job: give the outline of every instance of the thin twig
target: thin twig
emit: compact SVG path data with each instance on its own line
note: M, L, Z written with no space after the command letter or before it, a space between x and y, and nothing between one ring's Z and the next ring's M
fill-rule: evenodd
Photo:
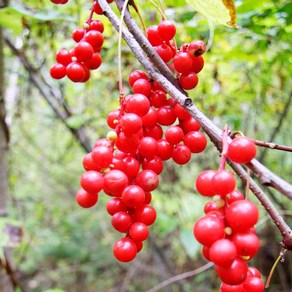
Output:
M193 277L209 269L215 265L211 262L208 262L208 263L204 265L199 268L192 271L186 272L172 277L160 283L149 290L146 292L155 292L178 281L191 277Z
M292 152L292 148L291 146L287 146L274 143L270 142L263 141L257 140L252 140L256 143L255 144L261 147L269 148L275 150L273 149L278 150L284 151L291 152Z

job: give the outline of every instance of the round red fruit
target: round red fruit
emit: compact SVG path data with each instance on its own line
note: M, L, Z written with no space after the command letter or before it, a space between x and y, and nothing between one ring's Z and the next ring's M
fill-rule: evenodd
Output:
M123 238L121 239L115 243L113 250L113 253L116 259L122 262L128 262L132 261L135 257L137 253L137 247L135 243L132 239L128 238Z
M96 193L89 193L82 189L80 189L76 194L76 200L79 205L84 208L88 208L92 207L97 203L98 199L98 194Z
M197 178L196 181L196 188L197 190L201 195L210 197L215 195L213 194L215 194L211 183L212 179L216 172L213 170L206 170L202 172L201 172Z
M236 181L235 177L233 173L227 170L219 170L221 171L217 171L213 177L211 182L213 189L214 193L224 197L225 196L229 193L230 193L235 190L236 185Z
M123 203L129 207L136 208L140 206L144 203L145 199L145 194L144 190L140 187L136 185L129 185L123 190L122 195L122 199Z
M176 33L176 29L175 24L168 20L162 20L158 26L158 32L161 38L165 41L169 41L173 39Z
M240 136L233 139L228 148L228 157L233 161L237 163L248 163L256 156L257 150L256 145L252 139L248 138L249 137Z
M141 222L134 222L129 229L129 235L135 242L138 241L143 241L147 239L149 234L149 231L147 225Z

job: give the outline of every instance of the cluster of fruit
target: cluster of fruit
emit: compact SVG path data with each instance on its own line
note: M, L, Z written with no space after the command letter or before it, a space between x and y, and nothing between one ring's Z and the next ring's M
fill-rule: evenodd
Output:
M56 59L57 63L52 65L50 69L50 73L53 78L57 79L61 79L67 76L71 81L76 82L86 82L90 77L90 70L98 69L102 62L102 59L99 53L100 53L104 39L103 35L104 27L102 22L98 20L93 20L88 23L86 23L85 28L78 28L73 31L72 35L72 39L77 43L74 48L69 51L65 49L58 50L56 54Z
M207 202L204 208L205 215L197 220L194 226L194 236L203 246L202 252L205 258L215 264L215 270L217 274L222 281L220 292L232 291L245 292L256 292L263 291L264 285L259 272L254 267L248 267L247 262L255 256L260 246L259 241L254 226L258 220L258 210L255 204L248 200L236 189L236 180L233 173L223 168L217 171L211 170L206 170L199 174L196 181L196 190L202 195L208 197L213 197L212 201ZM227 157L232 160L239 163L248 163L256 154L256 147L253 141L246 137L237 137L227 146Z
M129 84L133 89L134 93L121 98L120 108L108 113L107 122L110 128L107 138L98 140L91 153L87 154L82 162L86 171L82 176L80 181L82 189L77 192L76 199L81 207L92 207L97 201L99 192L103 190L105 194L113 197L107 202L107 211L112 217L112 226L121 233L126 233L125 237L116 242L113 253L118 260L124 262L131 261L142 248L142 243L148 236L148 226L155 222L156 216L155 210L151 205L151 192L155 190L159 183L158 175L162 172L165 160L171 159L178 164L186 164L190 159L192 153L199 153L205 149L207 141L203 133L199 131L200 125L185 109L172 98L168 98L164 90L154 81L149 81L146 73L137 69L129 75Z
M179 83L183 89L190 90L196 87L198 83L198 78L197 74L203 69L204 65L204 60L202 56L206 49L205 43L199 40L192 41L190 44L183 44L179 50L177 50L173 39L176 33L176 28L174 24L170 21L166 20L162 20L158 25L154 25L150 26L147 30L147 37L149 41L163 61L167 64L178 79Z

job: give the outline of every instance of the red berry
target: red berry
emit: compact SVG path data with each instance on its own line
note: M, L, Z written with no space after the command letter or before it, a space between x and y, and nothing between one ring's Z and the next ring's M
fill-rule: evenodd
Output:
M236 185L236 181L235 177L233 173L227 170L219 170L221 171L217 171L213 177L211 182L213 189L214 193L224 197L225 196L233 191L234 191Z
M102 62L102 59L99 53L97 52L95 53L93 53L92 57L85 62L84 61L85 66L89 68L90 70L94 70L99 68Z
M98 194L96 193L89 193L82 189L80 189L77 193L75 199L76 197L76 200L79 205L80 206L84 208L88 208L92 207L97 203L98 199Z
M130 227L132 223L132 221L131 217L127 212L123 211L118 211L120 212L115 213L112 217L111 223L114 228L118 231L122 233L123 233L127 232Z
M158 175L162 172L164 167L162 159L158 156L154 156L153 158L149 159L145 158L142 163L142 166L143 170L148 169L153 171Z
M220 239L223 239L225 235L224 226L224 225L222 221L219 217L215 216L205 216L200 218L195 222L194 229L193 228L194 235L198 242L199 242L204 245L210 246L211 245L216 241Z
M146 31L147 35L147 37L152 46L157 46L162 44L163 42L158 31L158 27L157 25L153 25L149 27L148 27Z
M212 244L209 250L209 256L211 260L215 265L222 266L227 266L231 265L235 258L236 258L237 252L235 244L231 241L227 239L220 239L218 240Z
M135 183L139 186L146 192L150 192L156 189L159 183L159 179L157 174L154 171L150 170L143 170L137 174L135 181Z
M192 41L188 46L188 48L187 50L190 55L198 57L199 56L203 54L206 50L206 46L204 42L199 40L194 40L196 41Z
M161 157L162 160L167 160L171 158L172 157L173 145L172 145L164 139L159 139L157 143L158 147L158 156Z
M100 145L101 146L96 146L92 151L92 159L95 164L100 168L105 168L109 167L112 161L113 157L113 151L111 147Z
M138 134L134 134L130 136L124 135L126 134L121 131L118 135L118 136L115 142L118 149L123 152L128 153L135 153L139 145L139 136Z
M142 157L147 158L153 158L156 154L157 156L158 149L157 140L151 137L143 137L140 141L140 143L138 149L138 150Z
M233 161L237 163L248 163L256 156L257 150L255 143L251 139L247 137L239 136L232 140L232 141L229 146L228 151L228 157Z
M165 138L170 144L175 145L182 141L184 138L184 133L182 129L180 127L176 126L171 126L166 130L165 134Z
M92 56L94 52L92 47L89 43L85 41L81 41L75 46L74 50L74 54L78 61L80 62L84 62L90 59Z
M137 253L137 247L135 243L132 239L128 238L123 238L121 239L115 243L113 250L113 253L116 259L122 262L128 262L132 261L135 257Z
M127 175L122 171L118 170L111 170L104 175L104 190L112 194L116 194L122 192L124 189L128 184L129 183Z
M185 134L192 131L198 131L200 129L200 125L199 122L197 122L194 118L190 116L189 118L180 122L180 126L181 126L185 133Z
M147 75L144 71L138 70L134 70L129 76L128 81L130 86L132 87L135 82L139 79L143 79L148 80L148 76Z
M76 42L80 42L84 36L86 31L84 30L86 29L81 28L77 28L73 31L72 36L73 40Z
M176 33L176 28L174 24L171 21L167 20L163 20L158 26L158 32L160 37L165 41L169 41L173 39Z
M63 65L58 63L53 65L52 65L50 69L50 75L53 77L51 78L57 79L61 79L66 76L66 67Z
M70 53L65 49L60 49L62 50L58 50L56 54L56 61L61 64L65 66L67 66L70 62L71 64L72 58L72 57Z
M258 215L258 210L255 204L250 201L246 200L238 200L229 205L229 206L226 210L226 217L227 221L230 226L234 231L234 232L241 231L245 231L252 227L257 223L259 214Z
M191 72L192 64L192 59L191 55L186 52L180 52L176 54L173 59L173 63L175 70L179 73L187 75L188 74Z
M222 282L221 286L220 284L220 288L219 292L248 292L244 290L243 285L244 284L234 285L229 285L225 283Z
M160 107L157 111L157 113L158 123L162 125L167 126L171 125L175 122L176 118L176 116L172 107L168 105L167 105Z
M126 103L126 111L129 112L134 113L142 117L143 116L147 114L150 108L150 103L148 99L145 95L141 94L135 94L131 96L130 96Z
M191 152L189 148L185 145L181 144L177 144L173 149L172 154L172 159L173 159L175 163L182 165L188 163L191 158Z
M239 256L248 256L249 258L250 259L254 257L258 251L260 245L258 237L253 233L247 232L239 232L241 233L236 233L232 236L232 240L235 245L237 249L237 252Z
M103 189L104 181L103 175L99 172L92 170L86 172L81 176L80 183L81 187L86 191L90 193L97 193L101 191Z
M85 76L85 70L83 65L77 62L71 62L66 68L66 73L69 79L74 82L80 82L84 80Z
M137 208L143 204L145 200L145 194L144 190L140 187L136 185L129 185L123 190L122 195L122 199L123 203L129 207Z
M163 134L163 130L161 126L157 124L155 126L151 127L145 127L143 132L145 137L151 137L155 139L156 140L158 140L162 138Z
M192 67L191 71L192 71L197 74L203 69L204 65L204 60L202 56L194 57L193 55L192 60Z
M196 87L198 83L198 77L196 73L194 72L190 72L185 75L181 75L179 78L179 82L183 89L188 90L190 90Z
M140 207L135 210L134 217L137 222L141 222L148 226L153 224L155 222L156 218L156 212L154 208L151 206L146 204Z
M215 194L211 183L212 179L216 172L213 170L206 170L202 172L201 172L197 178L196 181L196 188L199 193L204 196L214 196L214 194Z
M89 25L89 30L96 30L102 33L103 33L104 29L104 26L102 22L98 20L92 20Z
M125 113L127 114L123 115L121 119L119 124L121 128L125 135L130 136L134 134L139 132L142 128L142 120L137 114L131 113Z
M127 211L127 207L120 198L111 198L106 204L106 208L108 213L111 215L113 215L118 212L123 211Z
M244 289L246 289L243 291L250 292L260 292L264 291L264 285L263 281L259 278L257 277L248 277L243 284Z
M147 98L150 94L151 90L151 85L149 81L145 79L142 78L135 81L132 87L134 94L142 94L146 96Z
M231 285L237 285L242 284L245 280L247 276L247 271L248 267L246 263L243 259L240 258L236 258L232 263L230 266L222 267L224 266L216 266L216 271L221 280L225 283Z
M165 63L169 62L172 58L172 52L171 48L167 45L166 44L162 44L160 45L155 47L155 49L158 54Z
M143 241L147 239L149 234L148 228L147 225L141 222L134 222L129 229L129 235L135 242L138 241Z
M188 146L192 153L199 153L203 151L206 147L207 143L207 140L204 134L198 131L191 131L186 134L184 138L184 143L187 147Z
M140 163L135 158L131 156L126 156L128 157L123 158L124 170L125 173L130 179L135 177L139 171L140 167Z

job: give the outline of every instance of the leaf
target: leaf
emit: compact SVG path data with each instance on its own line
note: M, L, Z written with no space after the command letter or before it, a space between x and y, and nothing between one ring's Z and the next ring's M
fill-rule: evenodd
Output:
M201 13L207 17L209 19L219 23L222 24L233 27L236 27L236 10L234 2L234 0L187 0L188 3L197 11Z

